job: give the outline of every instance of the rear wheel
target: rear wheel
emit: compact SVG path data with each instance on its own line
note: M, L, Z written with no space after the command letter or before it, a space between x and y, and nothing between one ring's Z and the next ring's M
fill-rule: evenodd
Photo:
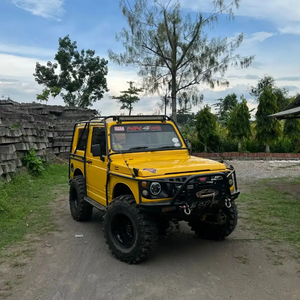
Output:
M221 212L226 216L226 220L225 224L221 225L216 224L206 223L199 219L193 218L188 223L192 230L195 234L204 239L215 240L222 240L233 232L236 227L238 219L238 212L237 207L234 201L233 201L230 208L224 207L222 208Z
M158 235L158 226L154 218L139 209L139 208L136 204L134 197L130 195L124 195L116 198L110 203L105 214L103 224L103 229L108 246L114 256L120 260L129 263L138 263L146 259L151 254L157 243Z
M85 194L86 194L85 185L85 180L83 176L75 176L71 181L70 186L69 199L71 214L73 218L77 221L85 221L89 220L92 214L93 207L88 203L84 200Z

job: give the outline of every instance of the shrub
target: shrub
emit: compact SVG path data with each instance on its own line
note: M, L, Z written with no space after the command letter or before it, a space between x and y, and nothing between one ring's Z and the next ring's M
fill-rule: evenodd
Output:
M42 173L45 170L44 165L44 161L38 156L36 154L34 149L30 149L28 153L22 158L22 165L26 167L28 171L34 175L38 175Z

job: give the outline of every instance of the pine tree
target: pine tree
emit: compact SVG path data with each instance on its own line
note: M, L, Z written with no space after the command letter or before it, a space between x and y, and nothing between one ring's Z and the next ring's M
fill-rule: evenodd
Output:
M209 106L206 106L196 114L196 127L199 139L199 141L203 143L205 148L204 152L207 152L207 145L209 145L212 140L214 140L217 134L217 127L216 118L214 114L212 114Z
M258 140L266 145L266 152L270 152L270 144L272 140L276 140L280 134L280 124L278 120L274 118L271 118L268 116L277 112L278 112L277 101L276 95L273 92L272 87L267 86L261 93L258 99L259 103L256 115L256 119L257 123L256 126L256 133L257 131L256 137Z
M112 96L111 99L118 100L118 102L122 104L120 110L126 109L130 112L129 113L130 116L133 109L133 104L138 102L141 99L137 96L140 92L144 91L143 90L134 86L132 81L130 81L128 90L119 92L122 94L119 96Z
M249 109L247 105L247 101L242 97L242 102L237 104L233 109L229 115L228 124L229 137L233 138L238 140L238 149L240 152L241 148L242 140L245 138L249 137L251 133L250 118L250 114Z

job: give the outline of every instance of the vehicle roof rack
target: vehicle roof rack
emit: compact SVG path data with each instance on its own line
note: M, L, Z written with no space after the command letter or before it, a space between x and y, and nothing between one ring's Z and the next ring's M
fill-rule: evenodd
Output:
M113 120L118 122L118 123L130 121L157 121L166 122L164 121L169 120L171 119L167 116L163 115L135 115L131 116L115 116L114 115Z
M76 122L76 124L87 123L92 123L90 122L97 123L103 123L108 119L113 119L113 121L117 121L117 123L127 122L134 121L157 121L164 122L168 120L172 120L171 118L165 115L140 115L124 116L115 115L113 116L97 116L85 121L80 121Z

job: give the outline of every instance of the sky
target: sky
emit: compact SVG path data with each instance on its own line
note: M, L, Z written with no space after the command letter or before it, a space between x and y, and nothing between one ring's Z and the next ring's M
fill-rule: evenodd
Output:
M33 76L36 62L43 64L53 59L58 47L58 39L69 34L72 41L77 41L78 49L93 49L100 58L108 59L108 48L120 54L123 49L121 44L115 40L115 35L127 24L119 8L119 0L0 0L0 99L8 97L18 102L31 102L36 101L36 95L44 88L36 83ZM249 108L255 108L257 103L249 93L249 88L257 84L258 79L267 74L275 77L278 87L288 87L291 97L300 91L300 5L299 0L241 0L239 9L234 11L235 19L230 21L223 15L211 34L233 38L243 31L244 35L243 45L235 52L244 56L255 55L254 61L248 69L240 69L230 68L225 76L230 81L229 88L217 88L213 90L201 85L199 87L204 96L204 101L192 110L196 112L207 104L211 105L228 94L235 93L239 96L243 95L247 99ZM93 108L99 110L104 115L120 113L120 105L109 97L118 95L119 91L127 89L129 80L140 83L135 68L120 67L109 61L108 67L109 71L107 79L109 91L104 98L94 104ZM142 94L140 102L134 106L134 113L152 114L158 111L159 95L146 96ZM180 0L181 6L185 13L208 12L212 11L211 0ZM57 105L63 105L62 98L49 99L48 104Z

